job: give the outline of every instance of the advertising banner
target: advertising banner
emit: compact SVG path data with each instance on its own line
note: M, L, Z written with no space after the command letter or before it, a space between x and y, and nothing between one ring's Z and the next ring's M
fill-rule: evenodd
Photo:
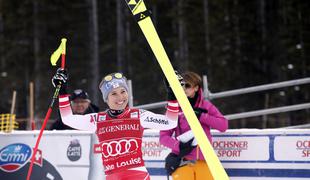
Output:
M310 179L310 130L269 130L243 129L241 130L230 130L224 133L212 131L213 139L212 145L216 154L219 158L228 175L231 180L241 180L245 179L250 180L278 180L282 179L295 180ZM102 155L102 150L98 145L98 140L95 135L89 132L75 131L45 131L40 144L38 153L35 156L35 162L32 177L33 179L48 180L105 180L101 157ZM9 134L0 132L0 179L11 180L22 179L26 179L26 177L38 132L24 131L15 131ZM164 146L159 143L159 131L153 130L145 130L142 141L142 152L146 167L150 173L152 180L159 180L167 178L164 166L166 156L170 153L170 149Z
M280 161L293 161L306 162L310 163L310 136L291 136L287 137L275 137L274 143L275 159L275 160Z
M230 179L234 180L245 179L249 180L253 179L258 180L287 179L291 180L310 179L310 130L285 130L279 129L275 130L240 129L236 130L229 130L223 134L216 131L212 131L213 139L212 145L216 153L224 167ZM153 179L157 180L166 178L166 172L164 168L164 159L171 150L159 144L159 133L153 130L149 131L146 131L143 140L143 152L147 167Z
M40 143L38 152L36 154L31 179L50 180L72 179L79 180L83 180L88 179L90 163L89 157L91 144L90 145L91 138L91 134L87 132L69 132L65 131L61 132L51 132L45 131ZM31 158L33 154L33 150L39 131L23 131L21 132L15 131L12 133L0 133L0 175L1 179L9 180L26 179L27 174L29 167Z
M223 161L248 161L253 160L258 161L266 161L268 160L270 156L269 151L269 138L270 137L267 136L263 137L232 137L228 138L218 137L213 138L213 144L212 142L213 147L216 152L217 156ZM257 153L258 148L260 151L260 153ZM253 154L257 154L254 157Z

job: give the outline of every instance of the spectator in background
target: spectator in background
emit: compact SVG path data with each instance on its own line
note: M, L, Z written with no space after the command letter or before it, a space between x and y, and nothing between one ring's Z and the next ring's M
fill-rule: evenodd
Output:
M178 125L175 129L160 131L160 143L173 150L166 158L166 163L165 167L169 175L172 175L173 180L209 180L213 179L212 175L201 151L199 147L195 141L194 136L188 123L183 113L181 111L178 117ZM222 132L226 131L228 127L228 121L212 103L204 99L202 88L202 81L199 75L193 72L187 72L182 74L185 84L183 88L188 99L210 143L212 144L212 137L210 131L211 128L216 129Z
M83 114L95 113L99 111L99 109L96 105L92 104L87 93L81 89L77 89L73 91L73 92L69 97L73 113L74 114L85 115ZM60 115L59 118L52 124L50 129L53 130L73 130L75 129L71 127L66 125L62 122Z

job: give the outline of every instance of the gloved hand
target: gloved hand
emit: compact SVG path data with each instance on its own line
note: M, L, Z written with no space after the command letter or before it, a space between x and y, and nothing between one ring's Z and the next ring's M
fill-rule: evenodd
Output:
M165 159L165 168L167 172L168 175L171 175L179 166L181 161L181 157L180 157L177 155L173 153L169 153L167 157Z
M55 75L53 76L52 81L53 86L56 87L59 85L66 85L68 77L67 72L67 71L61 68L58 68Z
M167 79L165 77L164 83L166 87L167 93L167 100L176 100L176 98ZM183 78L180 73L177 73L179 72L175 70L176 75L182 87L185 83L185 82Z
M208 110L200 108L198 108L194 107L193 109L198 119L199 119L202 113L208 113Z
M179 144L179 157L181 157L181 158L185 156L191 152L195 147L196 149L196 146L192 146L192 143L194 139L193 137L192 139L185 143L184 143L180 141Z

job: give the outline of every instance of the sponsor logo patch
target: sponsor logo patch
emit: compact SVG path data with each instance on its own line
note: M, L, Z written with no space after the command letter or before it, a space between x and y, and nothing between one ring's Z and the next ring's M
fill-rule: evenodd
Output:
M100 115L99 118L98 122L99 121L100 122L106 120L106 115Z
M82 149L78 139L75 139L71 141L67 149L67 156L70 161L78 161L81 157L82 153Z
M132 112L130 116L132 117L130 118L138 118L138 112Z
M0 169L6 172L12 172L16 171L24 166L31 157L32 153L32 150L28 145L20 143L14 143L16 144L11 144L6 146L0 150Z

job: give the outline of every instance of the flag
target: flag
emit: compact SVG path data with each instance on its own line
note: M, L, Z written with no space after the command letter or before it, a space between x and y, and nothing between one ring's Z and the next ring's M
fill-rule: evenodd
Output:
M37 151L35 155L33 156L35 156L34 163L42 167L43 162L43 158L42 151L39 149L37 149Z
M62 38L61 41L61 43L56 51L51 55L50 59L52 66L56 66L56 64L61 54L66 54L66 43L67 39L66 38Z

